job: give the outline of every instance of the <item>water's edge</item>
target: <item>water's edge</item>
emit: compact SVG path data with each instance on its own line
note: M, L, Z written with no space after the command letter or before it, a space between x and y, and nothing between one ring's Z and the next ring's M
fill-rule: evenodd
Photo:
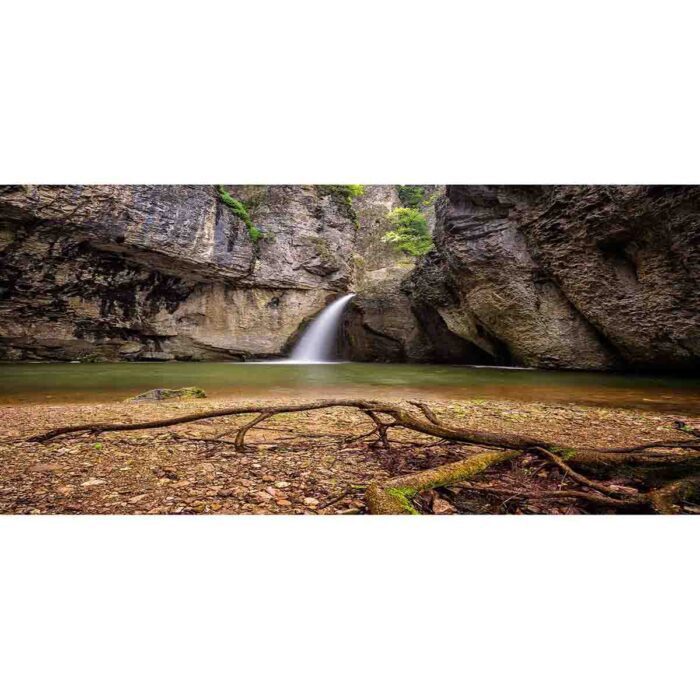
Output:
M0 404L61 403L99 403L124 399L156 387L173 388L199 385L210 397L243 399L258 397L274 400L315 397L357 397L394 399L457 400L499 400L632 408L700 416L700 379L586 372L497 369L447 365L412 365L332 362L296 364L280 361L272 362L58 364L54 363L0 364Z

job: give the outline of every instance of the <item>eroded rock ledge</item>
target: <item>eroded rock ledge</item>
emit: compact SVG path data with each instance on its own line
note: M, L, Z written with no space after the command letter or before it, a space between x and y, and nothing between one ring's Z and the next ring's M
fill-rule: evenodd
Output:
M266 236L254 243L243 222L222 204L214 186L3 186L0 191L0 360L69 360L87 356L105 359L227 359L279 355L294 332L350 283L355 227L344 203L312 186L230 187L227 191L249 202L256 225Z

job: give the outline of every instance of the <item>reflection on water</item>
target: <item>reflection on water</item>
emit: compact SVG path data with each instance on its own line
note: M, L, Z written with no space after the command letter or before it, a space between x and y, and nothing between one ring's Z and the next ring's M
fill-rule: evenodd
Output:
M517 371L509 369L457 366L353 363L323 364L251 363L188 363L38 364L0 364L0 403L21 403L102 402L123 399L156 387L174 388L191 385L201 386L212 397L236 397L297 398L315 396L386 398L499 399L523 401L567 402L593 405L628 407L700 415L700 379L607 374L583 372Z

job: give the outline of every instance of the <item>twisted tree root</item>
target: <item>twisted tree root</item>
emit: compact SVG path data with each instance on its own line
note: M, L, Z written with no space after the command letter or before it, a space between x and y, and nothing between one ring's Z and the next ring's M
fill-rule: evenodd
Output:
M569 489L542 491L529 491L488 486L472 483L468 480L489 468L513 459L523 453L517 452L490 452L421 472L391 479L385 482L370 484L365 495L369 512L373 514L418 514L411 499L421 492L461 482L466 490L533 501L544 500L575 499L618 510L631 509L647 506L659 513L673 514L680 511L679 502L693 496L700 495L700 476L683 479L643 494L629 489L623 491L579 474L558 456L543 448L534 448L528 451L542 455L559 468L568 477L593 491Z
M515 489L482 486L477 484L464 484L466 490L488 493L501 496L516 497L531 501L542 500L573 499L584 500L596 504L618 509L636 507L641 503L634 500L621 500L612 498L596 493L577 490L557 490L528 492Z
M580 474L573 469L559 456L543 448L536 447L530 451L542 455L549 461L554 464L562 471L573 480L583 485L596 490L611 497L625 497L624 505L631 505L644 502L644 498L637 493L631 493L629 490L625 493L618 488L611 487L598 481L592 480Z
M497 433L444 424L429 407L419 402L412 403L422 414L417 415L398 404L360 399L332 400L267 406L245 405L148 422L115 424L97 423L60 427L29 438L32 442L44 442L67 434L142 430L169 426L233 415L258 414L255 418L237 430L235 442L237 450L243 449L245 434L260 422L280 413L292 413L337 407L355 408L366 414L373 420L381 442L385 447L389 444L387 432L390 427L407 429L452 442L519 451L542 448L549 452L562 454L571 468L600 478L621 477L640 478L653 485L662 485L672 479L682 479L700 474L699 438L675 442L656 442L621 448L575 448L559 445L528 435L509 433ZM653 447L664 447L692 451L691 455L644 455L644 451ZM389 423L382 420L381 415L390 417L394 421Z
M375 429L378 433L378 437L377 442L381 442L384 449L390 449L390 445L388 437L388 428L396 424L394 423L384 423L374 411L370 410L365 410L364 412L375 424Z

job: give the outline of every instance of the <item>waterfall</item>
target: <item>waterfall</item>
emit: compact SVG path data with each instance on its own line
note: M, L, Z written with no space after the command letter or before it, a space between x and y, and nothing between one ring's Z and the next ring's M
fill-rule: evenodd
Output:
M290 360L294 362L305 363L316 363L332 361L340 322L344 310L350 299L356 295L351 293L338 299L332 303L319 314L308 327L301 338L293 349Z

